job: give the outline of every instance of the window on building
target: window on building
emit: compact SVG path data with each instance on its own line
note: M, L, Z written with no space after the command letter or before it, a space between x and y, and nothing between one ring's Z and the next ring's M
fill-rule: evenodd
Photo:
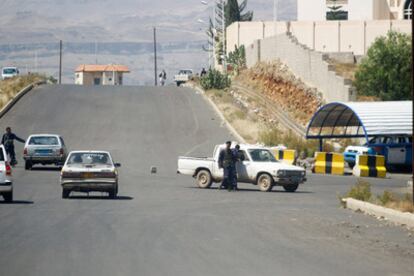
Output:
M412 0L406 0L405 4L404 5L404 19L411 19L412 17Z

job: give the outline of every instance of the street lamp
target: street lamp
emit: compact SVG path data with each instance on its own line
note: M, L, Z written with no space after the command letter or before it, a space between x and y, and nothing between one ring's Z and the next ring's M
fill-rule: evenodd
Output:
M215 45L216 27L216 1L210 1L213 5L213 13L212 20L213 24L212 37L211 36L212 42L211 40L212 48L212 60L214 61L215 59L215 50L216 46ZM201 1L201 4L209 7L209 1ZM202 23L206 23L203 20L199 19L198 22ZM209 59L209 65L211 68L210 57ZM215 62L213 62L213 68L215 63ZM210 48L210 44L209 42L209 46Z

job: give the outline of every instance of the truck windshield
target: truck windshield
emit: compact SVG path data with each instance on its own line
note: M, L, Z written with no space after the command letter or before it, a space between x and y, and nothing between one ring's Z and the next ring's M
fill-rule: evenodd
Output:
M16 74L16 69L14 68L7 68L3 69L3 74Z
M261 149L250 149L248 151L253 161L258 162L277 162L273 155L269 150Z

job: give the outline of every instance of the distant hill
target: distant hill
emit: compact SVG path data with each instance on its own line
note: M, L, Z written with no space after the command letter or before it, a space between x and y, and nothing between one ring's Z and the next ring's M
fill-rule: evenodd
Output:
M160 68L166 68L170 76L181 67L199 69L208 65L207 53L201 50L201 46L206 40L205 30L206 26L198 23L196 19L202 19L207 22L212 12L212 6L206 7L197 0L70 0L2 0L0 11L0 65L13 64L26 68L26 71L39 71L56 75L57 42L61 39L65 42L65 78L69 83L72 79L73 69L79 63L95 63L95 44L99 45L97 53L100 62L117 63L126 62L135 72L130 74L130 83L144 83L154 75L151 71L152 61L152 27L157 26L157 37L160 44ZM254 11L254 20L273 20L273 0L248 0L248 9ZM278 20L296 18L296 0L279 0Z

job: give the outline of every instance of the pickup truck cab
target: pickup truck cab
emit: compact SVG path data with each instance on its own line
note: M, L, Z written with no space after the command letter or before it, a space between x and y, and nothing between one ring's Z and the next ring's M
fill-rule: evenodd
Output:
M258 186L260 190L266 192L271 190L275 186L282 186L287 192L293 192L297 190L298 186L306 181L306 171L302 168L295 166L282 163L276 160L268 148L252 145L240 145L240 149L239 153L242 158L236 165L237 171L238 182L250 183ZM178 168L177 173L185 175L190 175L196 178L197 183L200 188L210 188L213 182L221 182L223 178L223 169L218 168L218 160L220 151L225 148L225 145L217 145L214 150L213 157L209 158L184 157L182 156L178 158Z
M3 81L4 80L10 78L12 78L19 75L19 71L17 67L3 67L1 73Z
M176 85L179 86L184 83L190 81L193 75L193 71L190 69L182 69L184 70L180 70L174 77L174 82L176 82Z
M8 156L5 149L3 145L0 145L0 194L4 199L7 203L13 201L13 189L11 175L12 175L12 171L9 160L8 161Z

